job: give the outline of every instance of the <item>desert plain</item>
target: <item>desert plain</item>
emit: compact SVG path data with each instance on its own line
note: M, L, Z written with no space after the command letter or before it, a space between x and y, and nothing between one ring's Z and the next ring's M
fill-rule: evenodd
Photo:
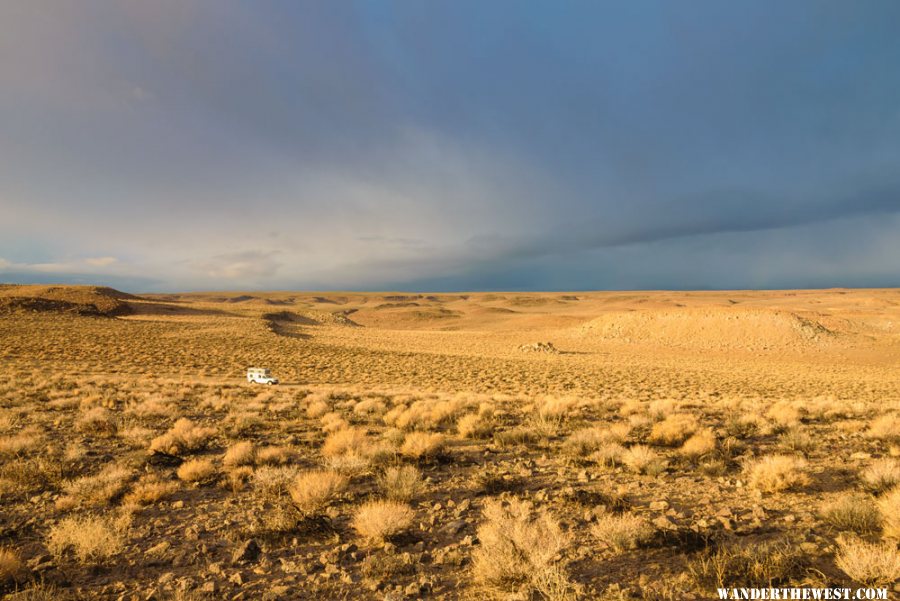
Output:
M900 595L900 289L791 291L484 293L237 292L133 295L102 287L0 285L0 595L23 599L713 599L719 586L881 587ZM270 368L279 385L250 384L244 376L248 367Z

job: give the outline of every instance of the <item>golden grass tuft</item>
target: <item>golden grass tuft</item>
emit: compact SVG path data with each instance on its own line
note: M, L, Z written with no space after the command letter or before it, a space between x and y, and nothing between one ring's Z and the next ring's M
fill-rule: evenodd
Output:
M215 428L198 426L186 418L179 418L168 432L151 440L149 449L151 453L156 452L174 455L181 455L201 450L206 447L210 440L217 432Z
M93 515L66 517L50 528L46 542L48 550L56 556L61 557L68 552L72 552L77 559L82 562L104 561L117 555L124 549L126 540L125 534L129 525L128 521L121 518L115 519Z
M690 562L688 569L688 577L703 588L741 587L753 582L755 586L778 586L789 582L798 575L807 561L795 542L785 540L772 542L754 543L739 543L717 547L714 551L709 549Z
M229 468L241 466L253 465L255 458L255 450L252 442L248 441L240 441L230 446L226 451L223 457L223 465Z
M299 472L298 468L291 466L263 466L254 471L252 478L254 488L258 491L265 497L276 499L287 493L291 485Z
M883 533L885 537L895 539L900 539L900 485L888 491L879 498L877 504L881 517L883 525Z
M268 446L257 449L255 459L256 463L260 465L283 465L289 463L294 456L294 452L290 447L280 446Z
M638 474L655 475L662 473L666 468L666 462L652 449L645 445L634 445L626 450L622 455L621 460L624 465L631 471Z
M490 437L493 432L493 423L490 417L486 417L479 413L475 413L462 416L457 422L457 433L464 438L481 439Z
M415 513L407 504L390 500L375 500L358 507L354 514L352 521L353 528L363 537L371 542L383 542L407 530L412 524Z
M15 435L0 438L0 459L7 459L16 456L20 456L39 449L43 442L43 438L39 435L35 433L27 433L23 432Z
M795 427L800 423L804 413L801 407L794 403L787 401L779 401L772 405L765 416L780 427L785 428Z
M584 457L596 451L605 443L607 439L604 431L598 428L591 427L577 430L571 433L563 444L563 453L575 457Z
M321 453L325 457L334 457L351 453L363 455L369 444L369 440L366 433L363 429L351 427L337 430L328 435L322 447Z
M326 470L313 470L298 474L291 484L288 491L294 504L300 512L306 515L314 515L319 513L327 507L329 503L345 490L349 483L349 478L334 471Z
M699 422L695 416L688 414L676 414L667 416L664 420L653 425L648 440L652 444L664 446L675 446L681 444L699 428Z
M705 428L698 431L688 438L682 445L678 451L681 455L690 459L696 459L710 454L715 451L717 444L717 440L715 435L711 429Z
M430 458L439 454L443 451L445 444L444 436L438 433L416 432L410 432L405 438L403 443L400 448L400 452L403 456L418 460Z
M595 539L615 552L621 552L635 549L651 541L655 533L654 528L643 518L629 513L617 514L604 512L591 527L591 533Z
M0 547L0 592L4 587L18 583L24 580L26 573L25 565L17 553L11 549Z
M900 461L892 458L882 458L876 460L871 464L862 472L861 477L864 485L867 489L877 493L887 490L899 484L900 484Z
M420 471L416 467L409 465L387 468L378 480L379 486L387 499L402 502L409 502L422 493L425 487Z
M69 509L75 507L95 507L107 505L118 499L125 491L134 474L130 468L116 464L111 464L106 466L96 475L85 476L65 482L62 487L64 494L57 500L56 505L58 509Z
M890 442L895 442L900 441L900 414L892 413L888 413L875 418L871 423L866 433L867 437Z
M191 483L202 484L209 483L216 479L217 475L217 469L212 460L205 458L188 459L177 468L177 475L180 480Z
M178 490L178 483L170 480L165 480L156 475L144 475L134 485L129 493L124 496L123 503L127 505L138 505L143 506L155 504L169 497Z
M547 512L535 510L530 503L513 498L506 507L500 500L486 501L483 512L484 519L477 531L481 545L473 551L472 573L475 581L488 589L505 593L529 592L545 589L548 582L557 582L555 590L564 591L569 588L568 581L560 563L562 551L570 544L570 538L560 527L556 519Z
M112 436L116 434L118 430L118 423L113 413L102 407L93 407L87 411L76 420L75 424L76 430L84 434L106 436Z
M856 493L849 493L822 505L820 512L824 520L831 526L840 531L851 531L861 535L873 532L879 528L882 519L872 499L867 495Z
M900 580L900 554L895 543L871 543L856 538L842 537L838 539L838 551L835 561L836 565L852 579L858 583L870 586L886 586Z
M744 469L750 486L768 493L784 491L806 486L810 483L810 477L806 474L807 462L801 458L785 455L771 455L748 462Z

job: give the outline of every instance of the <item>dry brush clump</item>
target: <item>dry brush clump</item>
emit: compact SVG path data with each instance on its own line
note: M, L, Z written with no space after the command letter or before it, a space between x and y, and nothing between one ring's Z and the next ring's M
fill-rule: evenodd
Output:
M230 468L242 466L253 465L255 461L255 449L253 443L249 441L240 441L230 446L224 454L222 462L225 467Z
M810 484L810 479L806 472L807 462L801 458L787 455L770 455L750 461L744 467L750 486L764 492L773 493L799 488Z
M873 492L877 493L885 491L899 484L900 484L900 461L890 458L882 458L875 461L862 472L861 478L865 487Z
M872 421L866 433L868 437L889 442L900 442L900 414L890 413L879 416Z
M852 579L858 583L870 586L886 586L900 580L900 553L895 543L871 543L857 538L841 537L838 541L838 552L835 559L835 564Z
M186 482L197 484L208 484L215 480L217 476L217 469L213 461L207 458L197 458L187 460L179 466L176 473L179 479Z
M688 414L675 414L667 416L664 420L653 425L649 434L648 441L652 444L664 446L674 446L682 444L689 437L696 432L699 427L699 422L695 416Z
M352 522L353 528L364 538L370 542L384 542L408 529L412 524L415 513L409 506L404 503L390 500L375 500L366 503L355 510Z
M39 433L32 431L27 432L23 432L10 436L0 437L0 460L4 460L19 456L25 455L39 449L43 443L43 438Z
M630 513L619 514L608 512L604 512L598 517L596 522L591 527L591 533L596 540L616 552L621 552L635 549L650 542L654 536L655 532L654 528L643 518Z
M118 422L114 414L104 407L94 407L88 410L75 421L76 430L85 434L104 436L114 436L118 430Z
M776 424L777 427L784 429L798 426L805 414L804 409L795 403L787 401L780 401L773 404L766 413L766 417Z
M479 413L473 413L461 416L457 422L457 431L460 436L464 438L482 439L490 437L494 429L494 425L492 419Z
M607 468L613 468L621 464L626 453L627 449L619 443L611 442L603 445L598 449L589 455L588 459L597 463L600 467Z
M712 453L716 450L717 444L717 440L716 436L710 428L705 428L698 431L685 440L678 452L683 456L688 458L694 460Z
M119 499L124 493L130 482L135 476L134 471L125 465L111 464L104 467L98 474L86 476L65 482L62 487L64 493L56 502L57 508L63 510L78 507L95 507L107 505Z
M288 490L291 498L295 506L303 515L310 516L319 514L337 497L346 490L349 483L349 478L334 471L328 470L311 470L296 475Z
M881 523L881 516L870 496L851 492L823 505L820 512L824 520L831 526L840 531L850 531L860 534L865 534L877 531Z
M297 476L300 472L299 468L295 466L262 466L254 471L251 479L254 488L264 500L279 501L287 495L292 484Z
M394 501L409 502L421 494L425 488L424 482L420 472L416 467L409 465L395 467L388 467L378 479L379 486L386 498Z
M401 455L416 460L430 459L442 453L446 444L444 436L439 433L415 432L410 432L405 438L403 443L400 448Z
M25 580L27 571L24 563L16 552L8 548L0 547L0 594L7 587L11 587Z
M134 485L131 491L127 493L123 499L124 505L132 505L143 506L155 504L173 495L178 489L178 483L174 481L164 479L158 475L151 474L142 476Z
M783 432L779 438L779 445L788 451L799 453L807 454L815 448L816 444L816 440L799 427L794 426L789 428Z
M565 454L578 458L587 456L601 448L608 440L605 431L599 428L592 427L576 430L570 434L564 442L562 450Z
M900 540L900 485L883 494L878 500L877 504L881 517L883 525L883 533L885 537Z
M255 463L259 465L283 465L289 463L296 453L290 447L282 446L266 446L256 450L255 457Z
M217 432L216 428L198 426L189 419L185 418L180 418L167 433L152 439L149 449L151 453L162 453L172 455L183 455L204 449Z
M622 463L631 471L635 473L655 476L661 474L666 468L666 461L661 457L650 447L643 445L634 445L626 450L621 458Z
M784 585L799 577L807 561L798 545L792 541L785 540L779 541L748 544L744 542L720 545L714 550L707 550L691 562L688 567L688 575L697 585L706 589L753 585L770 587Z
M102 562L122 552L126 542L126 533L130 525L129 516L121 516L117 519L93 515L65 517L50 528L46 542L48 550L59 558L70 552L81 562Z
M489 590L501 594L518 593L526 595L535 591L543 594L549 598L565 598L571 588L562 563L562 554L570 543L570 536L563 531L555 518L545 511L537 511L530 503L512 498L506 506L502 501L494 499L486 502L483 512L484 519L477 531L481 546L474 550L472 568L474 580Z
M379 450L363 429L352 427L344 427L330 433L325 440L321 451L326 465L332 469L347 473L358 473L366 471L375 458Z

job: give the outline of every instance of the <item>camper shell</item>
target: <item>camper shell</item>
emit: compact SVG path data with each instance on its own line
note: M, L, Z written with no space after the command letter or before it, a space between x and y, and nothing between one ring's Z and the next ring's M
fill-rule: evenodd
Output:
M264 368L258 368L252 367L247 369L247 373L246 375L248 383L257 383L271 385L278 384L279 380L271 375L270 369Z

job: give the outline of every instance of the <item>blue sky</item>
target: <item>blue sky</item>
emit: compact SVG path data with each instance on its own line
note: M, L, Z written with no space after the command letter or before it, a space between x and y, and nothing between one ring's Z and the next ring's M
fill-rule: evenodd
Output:
M218 289L403 289L414 290L708 288L900 286L900 4L892 1L614 2L250 2L174 0L155 2L37 1L0 3L0 281L101 282L134 291Z

